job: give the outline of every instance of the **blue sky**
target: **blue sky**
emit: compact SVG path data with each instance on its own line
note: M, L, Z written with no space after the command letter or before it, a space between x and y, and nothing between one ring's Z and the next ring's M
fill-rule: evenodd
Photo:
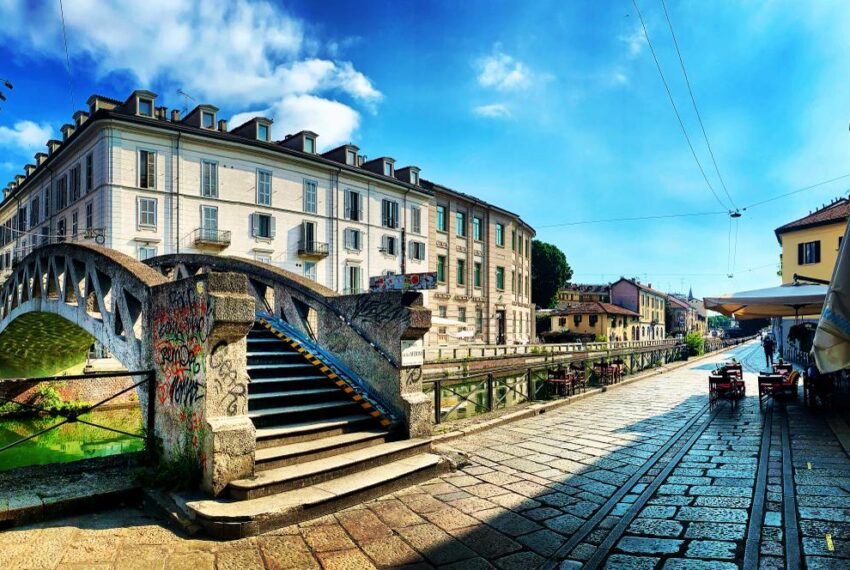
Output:
M0 113L0 180L10 181L92 92L123 99L135 86L153 89L169 107L184 107L177 88L221 108L226 118L260 112L275 117L275 136L311 127L325 146L352 140L370 157L387 155L422 168L423 176L513 210L538 229L538 237L564 250L580 281L614 280L620 275L636 275L664 290L692 289L700 296L775 284L779 248L771 230L848 191L849 178L747 210L739 222L734 277L730 279L729 218L723 215L553 227L588 220L722 210L699 174L669 104L631 2L500 1L286 2L274 3L205 1L199 11L190 0L110 1L73 0L65 5L72 78L69 90L57 2L0 0L0 75L16 85ZM811 184L850 173L850 59L850 5L840 2L794 3L670 2L668 6L706 129L731 198L739 208ZM639 3L667 80L709 179L726 202L696 122L660 1Z

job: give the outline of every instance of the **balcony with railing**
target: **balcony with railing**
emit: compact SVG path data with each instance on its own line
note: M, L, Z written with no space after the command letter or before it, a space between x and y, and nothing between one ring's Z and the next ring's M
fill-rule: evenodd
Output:
M329 244L320 242L313 240L300 240L298 246L297 252L299 256L307 258L326 258L329 254Z
M200 227L193 231L193 241L195 246L200 248L219 249L223 249L227 247L231 244L231 231L227 230L220 230Z

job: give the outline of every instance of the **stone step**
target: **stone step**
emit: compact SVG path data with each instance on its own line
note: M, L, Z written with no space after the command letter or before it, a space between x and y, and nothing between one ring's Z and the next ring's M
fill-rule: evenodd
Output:
M278 407L255 410L249 410L247 415L254 421L256 427L270 427L269 424L273 423L277 425L302 422L308 419L317 420L322 418L333 417L341 413L350 413L349 410L359 410L360 406L352 400L338 400L340 401L320 402L307 404Z
M301 363L274 363L252 364L247 365L246 368L249 372L253 371L278 370L304 368L311 368L315 365L305 361Z
M228 494L236 500L253 499L295 489L299 489L383 465L421 453L426 452L430 449L430 439L413 439L388 443L336 455L299 464L261 471L251 478L231 481L228 487Z
M448 469L447 463L436 454L424 453L404 458L308 487L264 497L241 501L189 500L186 504L198 523L209 533L219 538L232 539L255 535L328 514L378 497L437 476Z
M290 376L284 377L263 377L250 380L250 385L257 385L281 383L292 383L304 381L319 380L328 380L327 376L320 374L313 375Z
M301 354L296 352L290 351L253 351L249 349L247 352L247 357L250 358L277 357L292 357L297 356L301 357Z
M266 409L279 408L296 405L305 405L338 401L353 402L352 398L337 387L332 385L323 387L289 390L279 390L272 392L249 393L248 406L249 411L258 411Z
M255 454L255 462L257 471L304 463L319 459L385 443L390 434L385 429L374 429L366 431L352 432L334 436L325 437L321 439L258 449Z
M298 390L289 390L263 393L249 394L249 400L258 400L274 398L294 398L326 394L338 394L342 392L336 387L331 387L327 388L322 388Z
M265 428L256 429L257 449L292 443L311 441L326 437L338 435L367 427L376 423L375 419L365 414L352 414L325 419Z

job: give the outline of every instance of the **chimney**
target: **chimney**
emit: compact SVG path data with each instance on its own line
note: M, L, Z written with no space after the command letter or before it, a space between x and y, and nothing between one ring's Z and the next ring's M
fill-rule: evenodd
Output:
M227 132L227 121L222 119L218 121L218 130L221 132Z
M63 137L63 141L67 140L75 131L75 125L71 124L64 124L60 129L61 134L62 133Z
M31 176L35 171L36 170L36 166L32 164L28 164L24 166L24 168L27 177Z
M15 176L15 181L17 186L21 186L25 180L25 176L19 174Z
M11 191L11 188L7 186L3 190L3 196L4 200L6 199Z
M80 127L88 119L89 115L86 111L78 111L74 113L73 118L77 127Z
M34 155L35 160L37 165L41 165L48 157L47 153L39 152Z
M175 109L171 111L171 121L176 123L180 121L180 111L176 109Z
M61 141L55 140L56 139L52 139L47 142L47 145L49 152L48 154L52 155L61 145Z
M162 120L166 120L167 118L167 107L163 106L161 106L156 108L156 115L157 119Z

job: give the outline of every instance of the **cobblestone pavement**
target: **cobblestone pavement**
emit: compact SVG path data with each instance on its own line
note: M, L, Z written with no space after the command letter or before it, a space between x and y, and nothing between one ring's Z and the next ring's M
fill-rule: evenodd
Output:
M322 568L334 569L386 567L425 568L662 568L669 569L780 568L799 560L810 568L850 568L850 461L823 418L795 404L759 407L754 374L746 373L748 398L733 409L727 402L709 409L706 377L711 362L730 357L728 353L530 418L451 442L452 447L469 453L470 463L461 470L334 515L253 538L230 542L183 537L137 509L126 508L0 532L0 568ZM758 345L738 347L734 354L758 368Z

